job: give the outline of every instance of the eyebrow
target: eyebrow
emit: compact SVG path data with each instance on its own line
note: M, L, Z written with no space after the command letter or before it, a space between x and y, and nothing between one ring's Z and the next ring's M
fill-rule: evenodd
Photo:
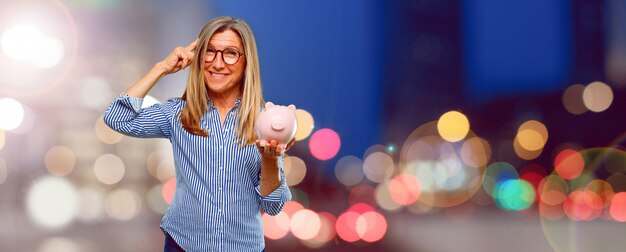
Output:
M238 51L239 52L243 51L242 50L235 46L227 46L223 49L222 50L230 49L234 49ZM209 43L207 47L207 51L210 48L215 49L217 50L215 46L214 46Z

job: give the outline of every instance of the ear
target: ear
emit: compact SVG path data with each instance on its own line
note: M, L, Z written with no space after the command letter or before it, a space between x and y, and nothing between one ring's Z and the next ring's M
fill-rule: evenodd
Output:
M292 111L295 111L296 109L295 105L291 104L287 107L287 108Z
M275 105L271 102L266 102L265 107L265 109L269 109L274 107Z

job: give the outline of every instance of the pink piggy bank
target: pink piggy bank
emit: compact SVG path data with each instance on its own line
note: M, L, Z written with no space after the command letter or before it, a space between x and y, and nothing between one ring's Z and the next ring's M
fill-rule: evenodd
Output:
M275 140L279 146L280 146L284 149L287 143L289 143L295 136L297 128L297 121L295 112L296 108L294 105L284 106L276 105L271 102L267 102L265 105L265 109L259 113L255 123L255 131L259 139L262 146L269 142L271 140Z

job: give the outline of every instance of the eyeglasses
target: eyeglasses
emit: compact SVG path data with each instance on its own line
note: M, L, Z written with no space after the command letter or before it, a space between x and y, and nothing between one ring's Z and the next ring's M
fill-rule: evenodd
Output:
M218 50L208 47L205 53L205 61L208 62L212 62L215 58L218 52L222 54L222 59L225 63L229 65L233 65L237 63L238 62L240 57L244 54L234 49L230 48L229 48L222 50Z

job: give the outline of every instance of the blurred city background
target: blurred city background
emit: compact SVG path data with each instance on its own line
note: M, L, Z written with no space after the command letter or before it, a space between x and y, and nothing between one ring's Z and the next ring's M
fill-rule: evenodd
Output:
M216 16L229 15L244 18L251 26L257 39L265 99L280 104L295 104L300 126L296 143L285 158L285 168L294 198L277 217L263 216L267 251L622 251L626 244L626 152L626 2L621 0L509 0L303 1L27 0L0 0L0 251L70 252L85 251L162 251L163 237L158 225L173 196L175 185L172 153L167 139L133 139L114 132L103 123L102 114L113 99L175 48L193 41L204 24ZM188 72L184 71L164 78L147 96L144 106L182 95Z

